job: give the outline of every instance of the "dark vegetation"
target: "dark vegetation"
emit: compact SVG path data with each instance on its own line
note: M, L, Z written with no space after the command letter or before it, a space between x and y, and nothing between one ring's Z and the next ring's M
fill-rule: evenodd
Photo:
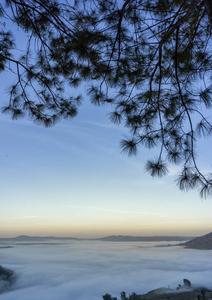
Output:
M0 267L0 293L4 292L10 288L15 281L16 279L15 274L12 270L5 268L1 266Z
M153 176L159 177L167 174L169 163L180 164L181 172L178 178L178 185L181 190L199 189L201 196L212 195L212 174L205 174L199 169L196 158L196 144L199 138L212 135L212 126L206 111L212 107L212 90L211 79L212 63L211 48L212 26L212 0L151 0L147 1L137 0L118 1L114 0L80 0L70 1L48 0L7 0L0 4L0 69L9 78L8 71L14 80L8 90L8 101L2 109L3 113L9 113L14 120L26 116L38 124L43 124L47 127L52 126L63 118L70 119L76 116L81 100L81 95L76 96L78 85L87 83L87 93L94 105L107 105L110 110L110 120L116 124L123 123L129 130L130 136L121 141L122 150L130 155L136 154L140 147L158 148L158 155L146 162L145 170ZM17 28L26 35L26 47L19 52L16 44Z
M125 292L122 292L120 295L120 299L123 300L139 300L140 298L141 297L135 294L137 293L134 293L130 294L127 298L127 296ZM105 300L119 300L115 297L113 297L109 294L105 294L102 298Z
M212 233L210 233L203 236L199 237L198 237L189 241L184 244L186 248L200 249L205 250L211 250L212 248Z

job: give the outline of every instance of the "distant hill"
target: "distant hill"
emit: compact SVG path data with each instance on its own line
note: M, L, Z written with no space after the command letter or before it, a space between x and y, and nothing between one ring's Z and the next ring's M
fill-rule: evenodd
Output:
M39 236L31 236L25 235L21 235L16 237L10 238L0 238L0 242L1 240L6 241L4 240L9 241L29 242L32 241L41 241L58 240L78 240L77 238L71 237L62 237L46 236L43 237Z
M212 249L212 232L210 233L209 233L200 237L195 238L183 244L187 248L197 249L208 250Z
M108 236L97 239L98 240L106 241L123 242L138 242L142 241L146 242L157 241L155 242L164 241L184 241L193 239L195 237L183 236L132 236L114 235L110 235L112 236Z
M66 237L44 236L45 237L39 236L35 236L21 235L16 237L10 238L0 238L0 241L23 242L42 242L59 241L78 240L78 241L82 240L99 241L120 242L156 242L165 241L169 242L172 241L176 241L181 242L190 240L194 238L193 236L140 236L118 235L113 235L104 237L96 238L84 238Z

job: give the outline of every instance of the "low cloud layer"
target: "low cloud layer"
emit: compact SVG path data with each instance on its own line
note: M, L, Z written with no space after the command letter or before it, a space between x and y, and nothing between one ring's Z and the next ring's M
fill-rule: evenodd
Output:
M140 242L132 243L119 243L96 241L72 241L64 244L48 244L20 245L16 244L13 248L0 248L1 265L15 271L17 275L17 281L12 290L1 295L1 300L60 300L101 300L103 294L109 293L115 296L119 296L120 292L124 291L128 293L135 292L138 294L142 294L159 287L165 287L176 288L179 283L182 284L183 278L189 279L193 285L200 284L212 289L212 270L211 251L205 251L186 249L178 246L156 248L154 243L144 243Z

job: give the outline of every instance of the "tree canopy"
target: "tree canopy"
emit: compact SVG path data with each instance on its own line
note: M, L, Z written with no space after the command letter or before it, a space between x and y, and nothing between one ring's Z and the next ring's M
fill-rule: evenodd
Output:
M211 82L212 60L211 42L212 30L212 4L210 0L82 0L69 1L49 0L6 0L4 5L0 4L0 72L9 71L16 74L16 81L10 86L8 103L1 111L11 113L13 120L27 115L36 123L51 126L63 118L73 118L77 113L78 107L81 103L81 96L67 96L66 87L70 86L74 89L82 83L88 83L87 91L92 103L99 105L108 105L111 110L110 117L111 121L118 124L122 123L129 129L130 137L121 141L122 150L130 155L136 154L140 146L159 149L157 158L147 161L146 170L153 176L162 176L168 172L167 163L181 164L182 168L178 181L179 189L184 190L199 188L201 196L212 195L212 174L204 174L199 169L196 159L196 144L199 138L212 135L212 125L207 115L212 105L212 86ZM11 31L13 23L26 33L26 51L19 57L16 48L15 33Z
M129 296L128 298L126 294L123 290L123 292L121 292L120 297L121 300L139 300L140 298L140 296L135 293L134 292L129 295ZM118 300L117 297L114 297L107 293L108 294L106 294L102 296L103 300Z

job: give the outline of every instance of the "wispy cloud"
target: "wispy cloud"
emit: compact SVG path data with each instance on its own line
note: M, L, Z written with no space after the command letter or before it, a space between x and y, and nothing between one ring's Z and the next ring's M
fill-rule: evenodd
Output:
M66 207L74 209L83 210L88 210L106 212L110 213L125 214L129 216L129 215L133 215L150 216L156 216L165 217L165 215L160 213L155 214L150 212L140 211L132 210L114 209L107 208L103 207L92 206L76 205L70 205L66 206Z
M122 126L117 125L112 123L113 122L103 123L91 121L81 121L81 124L85 124L90 125L97 127L101 127L103 128L117 130L122 132L126 132L126 128L125 128Z

